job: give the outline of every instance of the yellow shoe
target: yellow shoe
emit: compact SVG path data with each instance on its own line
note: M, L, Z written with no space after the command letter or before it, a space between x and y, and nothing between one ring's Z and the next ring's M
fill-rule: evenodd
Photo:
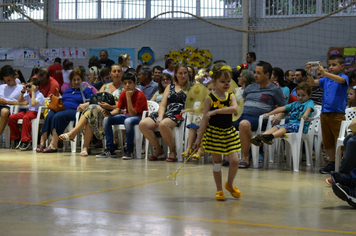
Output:
M232 189L228 187L227 182L225 184L225 189L229 191L234 198L240 198L241 196L241 191L234 185Z
M216 199L216 200L221 201L225 201L225 197L223 191L217 191L215 195Z
M191 152L192 154L193 149L192 148L188 148L187 151L183 152L181 155L182 158L186 158L186 157L190 156Z
M204 151L203 151L199 149L197 152L198 153L196 153L192 156L192 160L195 161L201 160L200 159L203 155L204 157Z

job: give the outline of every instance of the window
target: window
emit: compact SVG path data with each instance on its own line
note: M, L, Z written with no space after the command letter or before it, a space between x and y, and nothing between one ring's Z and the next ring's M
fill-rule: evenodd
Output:
M264 15L268 17L289 16L316 16L328 14L341 8L351 3L351 0L264 0L264 6L265 8ZM339 13L339 15L346 15L355 14L356 6L355 6L349 8Z
M44 6L44 0L3 0L2 3L5 4L11 4L17 8L21 10L27 15L32 18L38 20L43 20L43 16L44 12L43 10ZM0 16L2 20L6 21L23 20L27 20L27 18L16 12L13 8L9 7L3 7L2 10L2 15Z

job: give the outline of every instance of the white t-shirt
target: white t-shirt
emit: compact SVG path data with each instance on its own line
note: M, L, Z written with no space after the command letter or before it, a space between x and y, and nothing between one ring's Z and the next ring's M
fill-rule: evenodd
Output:
M69 74L74 70L64 70L63 68L62 73L63 77L63 81L64 83L68 83L69 85Z
M7 84L4 84L0 85L0 98L3 98L8 101L18 101L18 99L23 88L23 85L21 84L17 84L14 86L8 86Z
M43 106L45 102L45 99L42 93L39 90L35 92L35 99L38 103L34 106L31 106L31 99L30 95L29 95L26 90L26 92L23 96L23 99L27 101L29 105L30 106L28 110L31 111L35 111L37 112L39 108L39 106Z
M174 76L174 70L173 72L169 72L166 68L164 71L163 69L162 75L163 73L167 73L170 74L173 78Z

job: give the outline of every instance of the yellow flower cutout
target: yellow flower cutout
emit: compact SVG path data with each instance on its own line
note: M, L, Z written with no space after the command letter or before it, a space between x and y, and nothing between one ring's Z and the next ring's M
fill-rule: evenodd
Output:
M216 108L216 107L220 109L224 107L224 105L219 102L221 101L215 101L217 102L213 102L213 107Z
M191 96L189 97L188 98L189 103L190 102L194 102L194 98L195 97Z
M237 65L237 69L240 70L241 68L240 64L238 67Z
M199 94L200 92L200 90L198 86L195 86L194 91L193 89L194 94ZM194 99L194 98L193 97L193 99ZM189 101L190 101L190 100L189 99ZM192 99L192 101L193 101L193 100Z

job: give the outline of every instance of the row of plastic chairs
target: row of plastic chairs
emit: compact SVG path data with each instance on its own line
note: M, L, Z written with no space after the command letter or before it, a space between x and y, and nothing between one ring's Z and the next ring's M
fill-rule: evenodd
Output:
M275 155L277 155L277 162L279 162L280 151L281 152L286 154L287 162L288 167L293 163L293 171L299 171L299 166L301 159L301 151L304 143L306 153L307 165L313 167L312 154L315 133L317 124L319 124L321 108L316 106L312 116L312 117L307 120L310 121L308 133L303 133L304 119L301 119L300 127L297 133L286 133L283 137L273 140L276 142L270 146L264 145L265 154L264 162L264 166L267 167L269 162L274 162ZM258 168L258 153L253 153L259 150L257 146L251 146L252 151L253 163L254 168ZM272 116L269 116L267 128L268 130L271 126ZM281 124L284 124L289 117L290 116L286 116L281 119ZM262 124L261 121L264 117L260 116L260 120L259 129ZM283 144L282 140L284 140L284 149L282 144ZM257 133L262 131L260 130L254 132Z
M38 143L40 124L44 124L44 120L42 117L44 110L48 109L48 107L44 106L40 106L38 111L37 116L35 119L31 120L32 128L31 132L32 142L32 150L36 150ZM5 144L5 148L10 148L11 143L10 136L11 138L9 126L7 124L3 132ZM18 113L21 109L28 109L29 107L30 106L18 105L11 105L10 108L10 114L14 114ZM79 111L76 114L76 119L75 121L71 121L67 127L69 131L73 129L75 124L78 122L80 115ZM71 152L75 153L76 149L77 137L75 137L74 142L71 142ZM17 125L22 125L23 120L19 119L17 123L19 124Z

